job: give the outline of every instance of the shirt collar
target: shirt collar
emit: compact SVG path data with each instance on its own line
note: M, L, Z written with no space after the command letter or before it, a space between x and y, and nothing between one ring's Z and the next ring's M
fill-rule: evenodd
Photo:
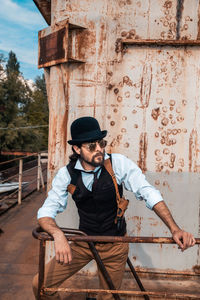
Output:
M79 159L78 159L76 163L74 168L81 171L87 172L91 172L91 170L85 170L82 165ZM102 166L100 166L96 167L93 171L93 172L97 172L101 167ZM105 160L109 158L108 154L106 152L104 158Z

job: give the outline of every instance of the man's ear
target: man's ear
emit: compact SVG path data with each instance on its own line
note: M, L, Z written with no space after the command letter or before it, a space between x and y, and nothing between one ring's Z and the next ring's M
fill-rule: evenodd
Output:
M81 149L76 145L74 145L72 146L75 152L79 155L80 155Z

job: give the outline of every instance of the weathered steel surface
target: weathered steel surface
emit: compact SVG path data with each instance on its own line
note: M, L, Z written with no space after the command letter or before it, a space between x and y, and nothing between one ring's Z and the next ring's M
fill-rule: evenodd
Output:
M186 40L188 39L182 40L168 40L156 39L158 40L152 39L141 40L139 39L123 39L122 38L121 43L128 45L135 45L142 46L140 45L153 46L170 46L174 47L183 46L200 46L200 40Z
M136 162L147 175L147 179L161 191L178 224L187 230L193 232L195 236L199 236L199 213L200 209L199 184L200 161L199 152L199 126L200 122L199 105L200 84L199 80L200 68L200 62L199 41L194 41L200 38L199 22L200 10L199 0L174 1L156 0L135 1L131 0L90 0L74 1L52 0L51 22L52 26L61 21L69 19L69 23L80 24L87 29L75 36L72 51L86 64L64 64L51 67L47 77L50 112L49 161L49 186L56 171L67 162L71 150L66 141L70 139L69 126L74 119L78 117L88 115L97 117L102 128L108 130L109 151L123 153ZM179 253L175 245L135 245L129 250L136 265L151 268L191 271L193 267L200 264L199 250L197 246L183 253ZM135 201L133 195L126 193L131 202L127 214L129 234L139 236L164 236L169 235L168 230L152 212L144 208L144 203ZM72 201L69 201L69 210L58 218L58 224L65 226L76 227L78 222L77 213ZM162 44L166 44L165 40L175 40L175 48L169 45L163 46L156 42L154 46L143 45L143 46L121 43L125 40L139 40L163 40ZM176 257L175 262L170 257Z
M68 50L67 43L68 35L67 37L68 28L65 27L53 33L41 38L39 38L39 51L40 49L39 58L39 68L44 67L48 67L62 62L66 62L67 60L66 54L66 50Z
M45 288L44 291L48 291L55 292L55 291L66 292L83 293L83 292L87 293L106 294L113 294L113 295L118 293L121 295L138 295L143 296L141 295L159 296L168 299L199 299L199 295L182 293L163 292L159 292L145 291L147 292L141 291L137 291L117 290L113 290L93 289L83 289L65 288Z
M73 52L73 44L76 43L77 48L81 48L81 44L78 43L77 36L81 34L81 32L84 28L78 25L72 24L67 20L58 22L50 27L44 29L40 31L38 35L39 39L38 56L38 68L45 68L59 64L64 63L71 61L76 62L83 62L79 59L78 54Z
M36 5L40 11L48 25L52 24L51 23L51 0L33 0Z

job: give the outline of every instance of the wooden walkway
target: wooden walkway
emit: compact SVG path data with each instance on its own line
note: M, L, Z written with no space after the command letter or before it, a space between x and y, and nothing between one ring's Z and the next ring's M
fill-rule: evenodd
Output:
M0 236L0 300L34 300L34 297L32 293L32 279L38 268L38 256L39 242L32 237L32 230L37 226L36 215L37 211L43 202L46 196L46 192L36 192L24 200L23 199L22 205L14 207L11 210L0 217L0 228L4 231Z

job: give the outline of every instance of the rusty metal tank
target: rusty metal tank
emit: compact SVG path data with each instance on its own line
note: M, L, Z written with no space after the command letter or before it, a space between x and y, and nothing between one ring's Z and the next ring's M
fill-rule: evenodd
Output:
M200 235L200 146L200 119L199 106L200 84L200 26L200 2L196 0L169 1L163 0L63 0L39 1L35 2L48 23L49 27L39 32L39 67L44 67L47 86L50 116L49 123L49 165L48 182L50 186L53 177L59 168L67 163L71 148L66 142L70 137L70 124L76 118L83 116L93 116L98 119L102 128L108 130L108 151L122 153L137 163L146 175L148 181L160 190L178 225L196 236ZM130 257L137 268L161 272L194 274L199 271L200 259L198 246L181 253L175 245L155 245L139 244L130 246ZM170 236L169 231L153 212L145 208L145 204L135 200L134 195L126 192L126 196L130 199L130 205L127 212L128 230L129 235L144 236ZM69 200L68 209L57 218L58 224L67 227L77 227L78 217L73 202ZM50 245L48 256L52 255L53 249ZM88 270L92 273L95 269L90 265Z

